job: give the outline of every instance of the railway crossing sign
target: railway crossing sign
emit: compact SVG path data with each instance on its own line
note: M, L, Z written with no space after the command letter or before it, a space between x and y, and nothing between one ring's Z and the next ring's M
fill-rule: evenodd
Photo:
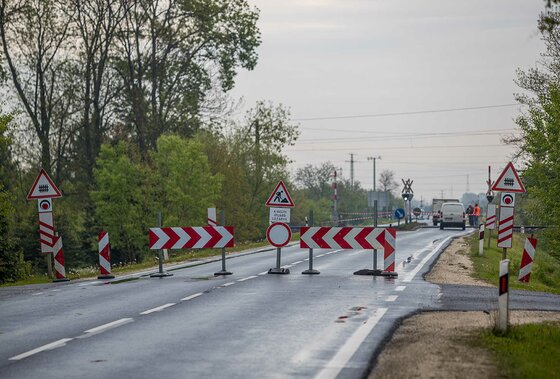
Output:
M280 181L268 199L265 205L271 207L290 207L290 208L295 206L283 181Z
M495 191L512 192L522 193L526 192L525 188L519 177L517 172L510 161L492 187L491 190Z
M58 198L63 196L60 191L53 182L45 170L42 167L37 177L27 196L28 200L34 199L53 198Z

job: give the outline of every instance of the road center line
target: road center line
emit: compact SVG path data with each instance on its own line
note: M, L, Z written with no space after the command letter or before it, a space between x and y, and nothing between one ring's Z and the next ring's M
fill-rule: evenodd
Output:
M322 257L326 254L320 254L315 257L317 258Z
M397 300L398 296L399 295L390 295L386 297L385 301L388 302L393 302Z
M439 251L440 248L452 238L452 236L450 236L446 238L440 243L425 257L422 260L415 269L408 273L404 279L403 278L403 282L411 282L414 277L431 258L435 253Z
M197 293L186 297L181 299L181 301L187 301L193 299L202 295L204 294L201 292L199 293Z
M92 285L102 283L101 281L92 281L94 282L90 282L78 284L78 286L83 287L81 286L85 286Z
M176 304L177 303L170 303L154 308L150 309L140 313L140 315L145 315L161 311Z
M404 291L406 287L407 286L397 286L395 289L395 291Z
M57 348L65 346L67 342L71 341L74 338L65 338L37 348L21 354L13 357L9 358L9 360L20 360L43 351L51 350Z
M227 287L235 284L235 282L229 282L227 283L226 283L220 286L221 287Z
M257 276L250 276L245 278L239 279L236 281L241 282L255 278L257 278Z
M389 308L378 308L370 318L355 331L338 352L325 367L316 377L316 379L332 379L336 378L342 369L346 366L348 362L369 334L381 319L388 309Z
M301 263L304 262L300 260L300 261L293 262L292 265L296 265Z
M36 292L38 293L33 293L30 295L34 296L38 296L44 294L44 292Z
M85 333L96 333L122 325L126 323L132 322L134 320L131 318L123 318L118 320L102 325L85 331Z

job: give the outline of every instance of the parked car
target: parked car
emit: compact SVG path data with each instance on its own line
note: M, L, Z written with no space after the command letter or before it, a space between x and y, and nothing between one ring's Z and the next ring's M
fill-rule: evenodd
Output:
M466 217L464 207L462 203L456 202L450 203L443 203L441 207L441 214L440 229L442 230L446 227L460 227L465 231L466 223Z

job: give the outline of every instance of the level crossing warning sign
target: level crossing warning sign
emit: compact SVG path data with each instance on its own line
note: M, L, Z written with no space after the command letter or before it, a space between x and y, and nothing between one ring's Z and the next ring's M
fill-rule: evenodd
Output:
M27 196L27 200L36 199L51 198L55 198L62 197L62 195L58 188L56 187L51 179L45 170L41 168L40 172Z
M293 207L295 206L283 182L284 181L280 181L270 196L265 205L271 207Z
M496 191L513 192L522 193L526 192L525 188L519 177L517 172L510 161L492 187L491 190Z

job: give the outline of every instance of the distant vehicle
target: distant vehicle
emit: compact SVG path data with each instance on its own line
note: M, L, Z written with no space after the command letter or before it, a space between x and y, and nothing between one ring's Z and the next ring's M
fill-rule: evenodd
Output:
M433 225L436 227L441 219L441 208L442 204L448 202L453 203L457 203L461 202L457 199L433 199L432 208L432 215Z
M465 231L466 224L466 220L464 207L462 203L456 202L447 202L442 204L441 209L441 214L440 229L442 230L446 227L460 227Z

